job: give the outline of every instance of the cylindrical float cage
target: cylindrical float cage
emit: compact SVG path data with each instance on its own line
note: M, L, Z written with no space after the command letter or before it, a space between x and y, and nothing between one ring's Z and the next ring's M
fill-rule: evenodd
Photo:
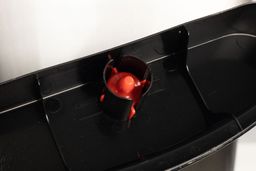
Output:
M150 84L147 84L143 87L141 96L140 101L143 99L148 92L152 84L152 75L150 69L146 63L139 59L135 57L131 56L125 56L116 60L115 59L111 59L106 65L103 72L103 79L105 88L104 91L104 100L102 103L103 108L105 113L110 117L115 120L123 121L127 121L129 117L130 110L133 103L132 99L122 97L115 93L110 90L107 85L107 81L108 81L111 75L113 67L114 68L115 68L120 72L127 72L132 74L142 81L143 80L148 80L146 81ZM137 108L138 104L137 105L136 103L135 108Z

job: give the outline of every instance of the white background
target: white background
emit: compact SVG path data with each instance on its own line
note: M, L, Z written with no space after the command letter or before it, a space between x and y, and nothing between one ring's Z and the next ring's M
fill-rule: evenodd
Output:
M249 0L193 0L189 1L175 0L81 0L0 0L0 81L2 81L22 75L26 73L81 57L129 42L169 28L188 21L227 9L248 1Z
M91 0L21 0L0 0L0 82L40 69L71 60L123 44L149 35L169 28L185 22L211 14L236 6L250 0L193 0L189 1L173 0ZM235 171L247 171L256 169L256 130L254 129L238 141L237 157L236 158Z

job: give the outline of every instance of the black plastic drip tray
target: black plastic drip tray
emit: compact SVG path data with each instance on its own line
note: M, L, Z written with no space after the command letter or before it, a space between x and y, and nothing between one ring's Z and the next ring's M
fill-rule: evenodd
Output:
M60 148L68 167L72 170L102 170L107 169L131 162L144 160L149 155L154 155L154 153L167 150L171 147L191 138L204 130L206 126L204 115L199 107L183 77L178 71L168 72L163 68L163 59L150 64L154 77L154 81L153 86L148 96L143 103L143 106L132 121L129 129L124 130L118 133L108 132L104 124L104 115L99 105L98 99L100 91L98 87L99 83L89 83L76 89L45 99L46 112L48 116L50 125L55 136L56 141Z
M0 170L105 170L109 169L134 170L161 170L171 168L179 169L196 161L226 146L256 124L256 61L255 10L256 4L249 4L222 13L187 23L133 42L102 52L29 74L0 85ZM117 60L128 56L135 57L148 64L152 71L153 81L150 89L141 100L129 127L109 119L103 111L99 99L103 92L103 70L106 64L110 59Z
M256 105L256 41L256 37L252 35L240 34L232 34L230 35L226 35L208 43L192 48L188 52L188 57L187 64L192 77L207 105L210 110L215 113L229 113L238 116L245 112ZM251 122L245 123L243 124L244 128L250 125L255 119L251 118Z

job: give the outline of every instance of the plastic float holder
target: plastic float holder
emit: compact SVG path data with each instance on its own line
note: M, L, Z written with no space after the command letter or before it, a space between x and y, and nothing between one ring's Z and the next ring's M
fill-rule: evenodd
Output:
M135 57L127 56L117 60L111 59L106 65L104 69L103 75L103 79L105 87L102 94L100 98L104 110L110 118L119 121L126 121L131 120L134 116L139 105L142 99L147 93L150 87L152 78L149 68L147 64Z

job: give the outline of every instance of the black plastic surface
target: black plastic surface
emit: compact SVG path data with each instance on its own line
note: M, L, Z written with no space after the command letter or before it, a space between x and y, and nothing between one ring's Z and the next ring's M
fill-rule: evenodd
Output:
M35 75L29 75L24 77L23 77L13 81L8 82L5 84L0 85L0 112L23 104L40 98L40 93L38 90L38 86L37 82L36 77Z
M188 53L188 60L187 65L193 80L200 90L208 108L214 113L229 113L237 116L254 106L256 101L256 51L256 36L252 37L243 35L232 35L225 37L189 50Z
M99 170L108 169L128 162L139 161L148 155L152 155L156 152L164 151L196 135L205 129L205 125L204 116L201 111L182 76L178 72L166 73L162 69L162 60L151 65L152 71L155 76L155 83L156 87L149 92L149 96L144 102L135 119L133 119L129 128L123 131L118 133L106 130L107 125L104 121L103 115L97 99L99 92L95 89L96 85L89 84L77 89L53 97L46 100L46 104L52 100L60 102L60 109L51 113L51 109L46 109L52 130L56 136L56 141L62 148L63 156L72 170ZM166 101L159 104L158 101Z
M39 102L22 108L0 115L0 170L6 171L27 170L36 170L40 171L51 170L60 171L65 170L63 163L58 152L54 141L49 133L49 128L46 122L45 117L42 106L43 105Z

